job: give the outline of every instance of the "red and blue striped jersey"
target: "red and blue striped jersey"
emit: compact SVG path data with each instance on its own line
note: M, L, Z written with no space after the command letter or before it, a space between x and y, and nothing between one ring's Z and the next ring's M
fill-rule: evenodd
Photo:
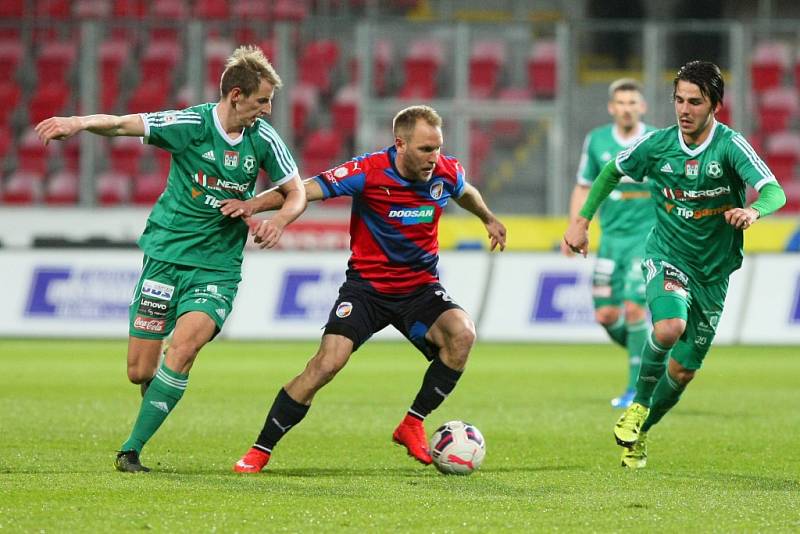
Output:
M440 216L450 197L458 198L462 195L465 187L464 169L456 158L440 155L429 182L412 182L402 178L395 165L396 148L392 146L380 151L358 157L314 177L321 187L325 199L344 195L353 197L350 225L350 243L351 255L348 265L347 278L368 282L377 292L388 294L407 294L418 288L438 281L438 224Z

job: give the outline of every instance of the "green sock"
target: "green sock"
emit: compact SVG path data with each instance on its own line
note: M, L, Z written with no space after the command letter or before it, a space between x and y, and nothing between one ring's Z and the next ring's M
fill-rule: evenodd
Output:
M162 362L160 367L142 399L139 413L130 436L119 449L123 451L135 449L139 453L145 444L158 429L183 395L188 383L188 374L177 373L166 366L166 362Z
M653 394L652 401L649 414L641 429L642 432L646 432L654 425L659 422L668 411L677 404L681 395L685 388L685 385L681 385L677 380L670 376L669 372L665 372L659 381Z
M643 346L641 367L636 385L637 392L634 401L647 407L650 406L654 390L659 381L664 374L666 367L665 363L669 353L670 349L659 345L655 338L654 332L652 332Z
M612 340L624 348L626 345L628 334L624 317L621 313L619 319L611 325L602 325Z
M638 378L642 360L642 351L648 335L648 326L646 321L644 320L638 322L627 324L627 343L629 371L629 377L627 389L632 390L636 388Z

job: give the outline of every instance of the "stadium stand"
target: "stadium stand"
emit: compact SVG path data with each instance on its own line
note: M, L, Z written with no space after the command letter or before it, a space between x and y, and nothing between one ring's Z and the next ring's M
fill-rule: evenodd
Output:
M63 170L52 175L46 182L44 193L44 203L51 205L72 205L78 203L78 192L79 184L78 177L75 172L68 170Z

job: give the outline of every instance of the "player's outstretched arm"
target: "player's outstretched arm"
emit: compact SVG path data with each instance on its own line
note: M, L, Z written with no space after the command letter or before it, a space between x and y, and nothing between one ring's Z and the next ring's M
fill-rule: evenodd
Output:
M785 192L779 184L776 182L764 185L759 194L759 198L749 207L745 208L734 208L726 211L724 215L727 223L739 229L747 229L760 218L768 215L781 208L786 202Z
M97 115L62 117L52 117L45 120L36 125L35 131L46 146L52 140L61 140L66 139L84 130L100 135L112 137L117 136L143 136L145 131L143 121L140 115L136 114L121 116L97 114Z
M455 200L460 206L478 217L484 224L488 232L488 236L490 239L490 250L494 250L499 246L501 251L505 249L507 232L506 228L503 224L489 209L486 205L479 191L472 185L466 184L463 194Z
M585 201L576 218L571 217L568 228L564 235L564 245L575 253L579 253L586 257L589 245L588 234L588 229L590 221L602 203L614 189L620 181L622 174L616 166L615 160L610 160L594 181Z
M581 208L584 204L588 196L589 190L588 186L580 184L576 184L570 197L569 214L569 220L571 221L576 219ZM562 253L566 256L573 256L574 252L566 243L563 239L560 246Z

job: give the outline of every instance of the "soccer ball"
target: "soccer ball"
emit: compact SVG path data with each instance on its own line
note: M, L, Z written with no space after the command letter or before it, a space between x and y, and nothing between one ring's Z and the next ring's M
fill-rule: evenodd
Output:
M434 465L440 472L447 474L468 475L480 467L485 455L485 442L481 433L474 425L461 421L450 421L439 427L432 435L429 446Z

